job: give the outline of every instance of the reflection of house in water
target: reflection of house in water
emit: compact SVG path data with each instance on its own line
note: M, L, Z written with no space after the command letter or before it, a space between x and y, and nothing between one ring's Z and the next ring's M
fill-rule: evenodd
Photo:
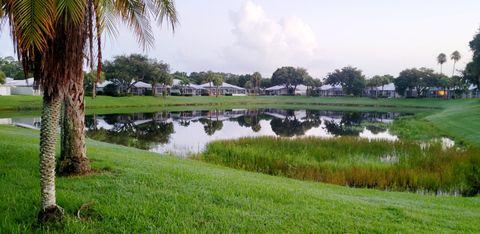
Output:
M0 124L13 125L29 128L39 129L41 126L41 119L38 117L17 117L15 118L0 118Z

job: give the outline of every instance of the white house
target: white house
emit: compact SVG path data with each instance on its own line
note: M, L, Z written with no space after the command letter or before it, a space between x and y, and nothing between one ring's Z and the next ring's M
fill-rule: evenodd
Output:
M14 80L11 78L7 78L5 85L10 87L11 95L23 95L38 96L42 95L42 94L41 90L37 87L34 86L34 78L30 78L23 80Z
M248 91L244 88L223 82L221 86L218 87L219 93L219 95L223 95L240 96L246 96ZM200 85L200 86L212 95L216 95L217 87L211 82Z
M9 86L0 85L0 96L10 96L11 94L11 87Z
M266 94L269 95L273 95L277 96L284 95L289 95L291 94L288 89L285 85L276 85L265 89ZM298 84L294 92L294 95L305 96L307 95L307 91L308 87L304 85L300 84L299 86Z
M328 85L324 85L319 88L318 87L318 92L319 96L343 96L345 95L343 91L343 89L341 85L330 85L326 84Z
M147 90L152 90L152 85L141 81L139 81L134 83L131 90L133 95L143 95L145 94ZM133 80L132 83L134 82Z
M400 95L396 92L394 83L390 83L383 86L380 86L368 89L368 95L374 97L382 97L391 98L400 97Z
M170 91L171 95L176 94L176 95L193 96L198 96L202 94L202 92L208 92L201 85L191 84L182 84L182 81L178 79L173 79L173 83L171 88Z
M476 97L480 97L480 90L474 85L470 85L469 90L468 88L470 97L474 98Z

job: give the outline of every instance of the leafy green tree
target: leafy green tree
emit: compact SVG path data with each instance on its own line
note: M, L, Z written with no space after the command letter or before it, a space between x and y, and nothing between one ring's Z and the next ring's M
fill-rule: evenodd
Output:
M416 90L417 96L421 96L425 94L425 91L432 87L440 87L440 75L435 73L432 69L424 68L417 69L416 67L412 69L407 69L400 72L399 76L394 81L395 86L398 93L403 95L408 96L412 95L413 90Z
M453 65L452 78L455 74L455 67L457 62L461 59L461 55L458 51L454 51L451 55L450 57L452 61L453 60L454 61Z
M440 73L443 74L443 64L447 61L447 57L444 53L440 53L437 57L437 61L440 65Z
M288 89L290 94L293 95L295 90L298 85L302 84L305 78L309 77L309 75L306 69L302 68L286 67L283 67L279 68L273 73L271 81L273 85L284 85Z
M470 41L469 45L473 53L472 61L468 63L466 67L463 75L465 80L469 83L474 85L478 88L480 88L480 30L474 37L472 41Z
M315 90L323 85L320 79L315 79L309 76L310 77L305 78L304 83L306 87L307 85L307 94L308 96L312 96L316 95L316 94Z
M381 86L382 88L382 94L384 90L384 86L393 82L394 78L394 77L390 75L386 75L380 76L377 75L371 78L372 79L367 80L367 87L375 88ZM378 92L376 92L376 95L378 95Z
M362 71L354 67L349 66L341 69L337 69L333 72L327 75L325 82L326 84L335 85L340 85L343 87L343 91L348 95L358 96L362 95L364 89L366 84L366 81Z
M9 77L15 79L15 80L24 79L26 78L25 75L24 71L20 62L19 62L12 57L8 56L4 58L0 57L0 71L2 71L5 73L6 77ZM30 74L27 74L28 78L32 76L31 72Z

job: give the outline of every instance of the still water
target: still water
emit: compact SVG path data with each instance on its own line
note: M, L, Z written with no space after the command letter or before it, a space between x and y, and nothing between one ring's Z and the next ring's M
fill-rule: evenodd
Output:
M92 115L86 117L87 136L97 140L153 151L160 153L170 153L181 156L188 156L189 154L201 152L209 142L217 140L236 139L243 137L268 136L294 137L313 136L328 138L332 137L353 136L370 139L398 140L397 136L391 133L388 128L395 118L405 114L389 112L350 112L307 110L264 109L235 109L229 110L190 111L122 114ZM40 118L26 117L0 119L0 124L13 124L27 127L40 128Z
M192 153L202 152L207 143L215 140L236 139L243 137L268 136L295 137L311 136L324 137L354 136L371 139L382 139L394 141L399 138L389 132L389 123L402 114L398 113L359 112L349 112L306 110L258 109L253 110L239 109L232 110L221 110L170 112L123 114L95 115L86 117L87 135L91 138L107 142L129 146L161 153L171 153L182 156L186 156Z

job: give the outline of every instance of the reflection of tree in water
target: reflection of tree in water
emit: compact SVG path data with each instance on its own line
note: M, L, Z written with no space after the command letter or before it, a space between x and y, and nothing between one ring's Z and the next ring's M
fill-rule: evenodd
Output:
M325 121L325 126L328 132L334 135L347 136L358 136L361 131L362 131L361 125L362 121L362 117L361 113L355 112L348 112L343 114L342 119L338 124L333 121Z
M249 127L255 132L259 132L261 129L260 120L265 119L266 119L266 115L261 114L261 111L257 110L251 110L246 113L246 114L241 116L237 118L232 118L232 120L236 120L240 126L245 127Z
M218 118L219 115L218 110L215 110L215 112L216 120L212 120L212 115L211 117L212 111L208 112L209 117L200 119L199 122L203 124L204 126L205 133L210 136L214 134L217 131L222 129L223 127L223 122L220 120Z
M162 119L163 114L149 115L147 117L154 117L149 119L142 119L144 120L149 120L145 123L135 124L135 121L142 121L137 117L130 115L109 115L104 117L105 122L109 123L113 123L113 128L109 130L103 128L99 129L94 126L94 128L90 128L87 132L88 137L98 140L111 143L144 149L149 149L154 145L161 143L168 143L170 135L174 132L173 124L160 120L155 119L158 118Z
M305 134L305 132L312 128L320 126L321 122L317 112L313 111L307 111L307 114L305 118L302 118L302 121L297 119L293 110L289 110L286 115L284 119L274 118L270 123L273 131L277 135L285 137L301 136Z

